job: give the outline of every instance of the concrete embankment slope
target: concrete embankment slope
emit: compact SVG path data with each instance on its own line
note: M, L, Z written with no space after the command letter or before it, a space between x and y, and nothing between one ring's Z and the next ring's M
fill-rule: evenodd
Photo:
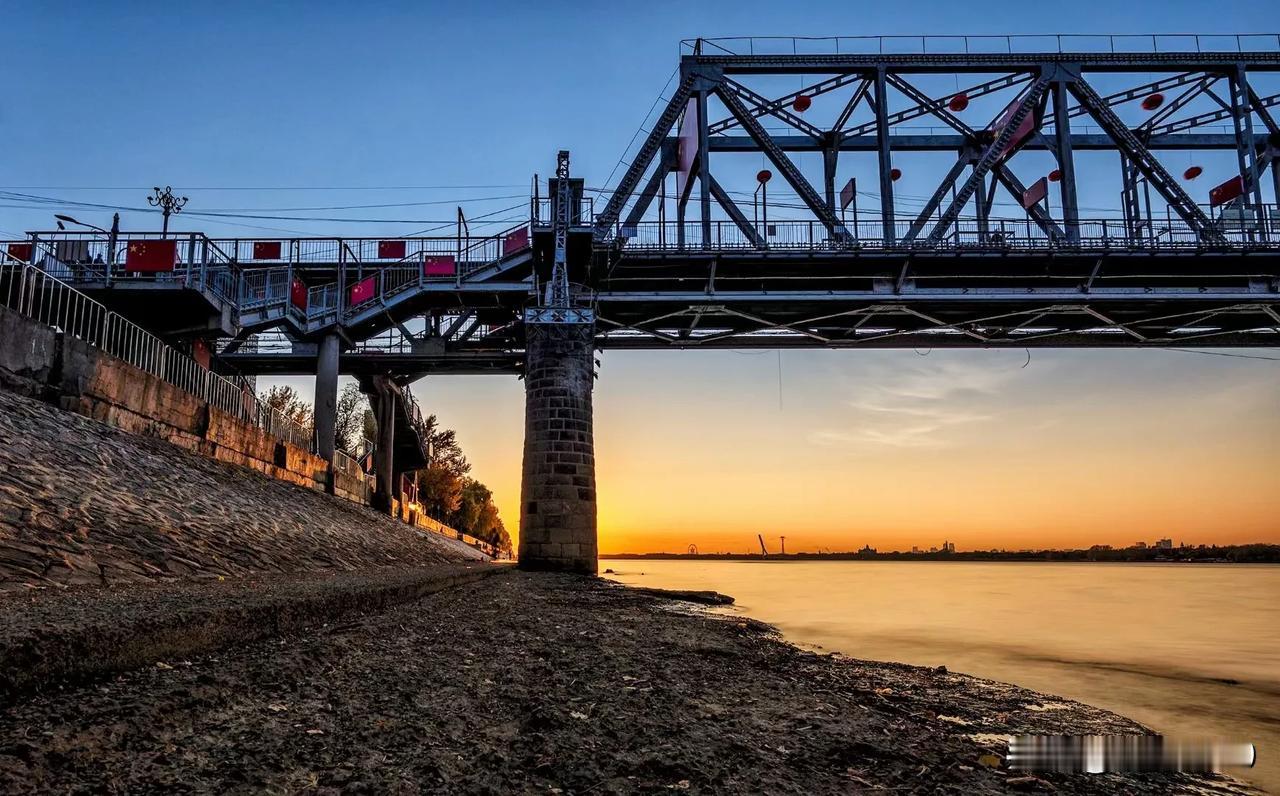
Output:
M0 591L22 590L30 586L100 585L277 574L298 575L389 567L402 569L454 562L486 560L481 554L460 542L419 531L362 506L249 470L199 456L160 440L134 434L0 390Z

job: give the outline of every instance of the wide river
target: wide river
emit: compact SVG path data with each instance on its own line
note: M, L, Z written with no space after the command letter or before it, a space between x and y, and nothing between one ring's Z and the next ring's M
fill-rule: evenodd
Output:
M791 641L860 658L936 666L1015 684L1106 708L1139 721L1168 736L1254 742L1259 750L1256 768L1231 772L1280 794L1280 565L828 561L818 562L643 561L601 560L620 582L663 588L711 589L735 596L737 610L776 626Z

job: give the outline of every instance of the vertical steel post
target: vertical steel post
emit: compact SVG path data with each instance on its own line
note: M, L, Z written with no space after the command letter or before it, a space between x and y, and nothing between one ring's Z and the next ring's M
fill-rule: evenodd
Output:
M830 146L823 149L824 182L826 205L833 216L836 212L835 180L838 154L838 149Z
M1260 226L1262 221L1263 206L1252 119L1253 113L1249 101L1246 74L1243 64L1237 64L1235 70L1229 77L1231 93L1232 119L1236 142L1237 156L1241 177L1245 181L1243 199L1246 212L1250 201L1247 197L1252 193L1252 201ZM1248 236L1251 240L1255 233L1255 229L1249 227L1247 218L1242 217L1242 225L1246 226Z
M317 455L331 464L334 460L336 440L336 414L340 351L340 340L337 332L330 332L319 341L315 385L314 429L313 433Z
M701 248L706 249L711 246L711 204L709 158L709 139L707 123L707 91L701 90L696 93L698 134L698 172L700 208L702 231L702 241Z
M1268 219L1273 234L1280 233L1280 229L1277 229L1277 223L1280 222L1280 148L1273 144L1270 148L1271 160L1271 170L1273 185L1273 192L1275 204L1273 211L1276 214L1274 219Z
M986 176L983 176L980 188L975 194L975 212L979 242L987 242L989 228L989 201L992 196L989 190Z
M664 173L660 187L660 192L658 214L658 220L659 224L658 233L659 248L665 249L666 234L666 206L667 202L666 193L667 177Z
M1070 133L1067 84L1063 79L1054 80L1052 88L1053 94L1056 145L1060 176L1060 184L1063 218L1067 241L1071 243L1078 243L1080 238L1076 180Z
M895 238L893 184L891 176L892 165L889 144L888 113L885 69L882 67L877 70L874 80L875 118L878 155L881 201L881 215L883 240L886 247L892 246Z

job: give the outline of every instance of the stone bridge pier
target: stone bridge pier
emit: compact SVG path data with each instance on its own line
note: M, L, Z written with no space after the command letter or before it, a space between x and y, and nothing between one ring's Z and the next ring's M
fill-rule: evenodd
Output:
M589 322L526 323L526 403L519 555L521 569L597 573L597 517L592 407L594 376L594 324Z

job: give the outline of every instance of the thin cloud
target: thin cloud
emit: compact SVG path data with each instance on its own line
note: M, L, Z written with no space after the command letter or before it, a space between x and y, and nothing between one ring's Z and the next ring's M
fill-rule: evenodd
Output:
M816 429L808 437L812 444L830 447L885 447L907 449L943 449L959 444L966 428L992 421L998 415L991 410L1018 370L994 363L984 365L942 360L906 367L874 367L861 373L849 386L853 394L846 403L850 411L848 426Z

